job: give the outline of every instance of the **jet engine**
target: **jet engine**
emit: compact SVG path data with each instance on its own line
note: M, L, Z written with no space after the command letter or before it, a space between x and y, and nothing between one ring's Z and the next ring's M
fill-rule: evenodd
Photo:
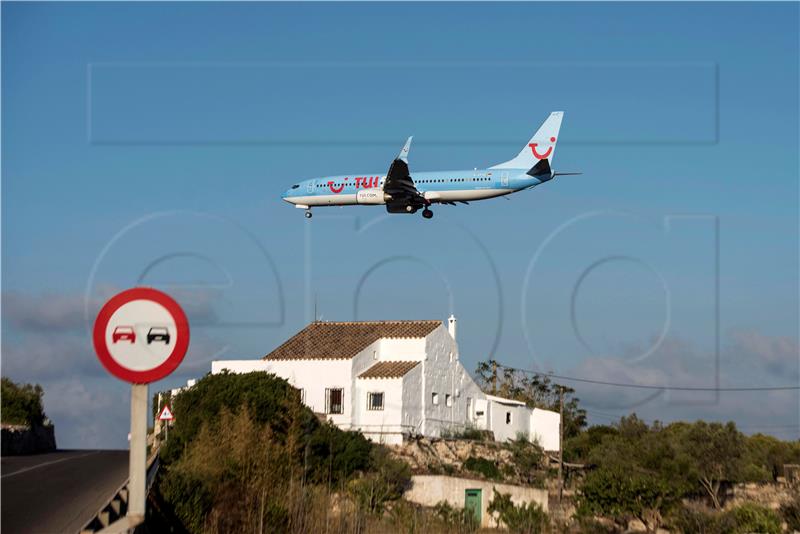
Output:
M384 204L391 198L390 195L384 193L383 189L377 188L371 188L367 189L358 190L356 197L357 204L378 205Z

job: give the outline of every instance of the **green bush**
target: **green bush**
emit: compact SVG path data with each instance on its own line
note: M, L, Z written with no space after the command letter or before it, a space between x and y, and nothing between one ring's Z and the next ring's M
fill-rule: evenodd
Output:
M291 424L296 425L299 432L308 436L321 425L312 412L300 403L299 392L284 380L263 372L236 374L224 372L220 374L207 375L193 387L183 391L172 399L172 410L175 417L174 425L170 428L169 439L161 454L162 460L167 464L179 457L186 446L198 433L203 424L215 425L219 423L220 414L223 409L234 412L244 405L258 425L268 424L278 440L285 440Z
M487 432L470 426L463 428L454 430L448 429L443 431L441 435L442 438L461 439L467 440L484 441L487 439Z
M532 443L523 437L512 441L508 446L512 454L512 460L514 466L518 472L521 479L528 484L541 485L543 481L541 474L544 454L541 448L538 444Z
M518 506L512 502L510 494L505 494L499 493L495 488L493 498L488 507L488 512L492 514L498 514L500 521L506 525L511 532L522 534L537 534L543 532L547 527L549 521L546 513L538 503L523 503Z
M441 501L435 506L434 511L435 515L443 522L450 532L456 532L465 534L470 533L477 532L480 527L479 523L472 511L465 508L455 508L445 501Z
M487 459L470 456L463 464L465 469L478 473L491 480L498 480L502 478L500 472L495 463Z
M8 424L33 426L43 424L45 417L43 409L42 399L44 392L39 384L17 384L3 376L0 393L2 405L2 422Z
M736 534L743 534L755 532L766 534L779 534L781 531L781 519L775 512L767 508L751 503L746 503L740 506L722 514L723 527L726 532L730 532Z
M382 513L387 502L400 499L409 485L411 478L411 469L405 462L392 458L387 449L376 445L372 450L370 457L370 471L359 478L352 480L348 488L360 507L372 513Z
M649 531L655 531L660 525L661 519L679 500L678 492L664 480L652 474L615 468L600 468L587 475L578 497L578 511L582 516L600 515L611 518L624 525L628 517L635 517L644 523Z
M767 534L777 534L781 532L781 521L779 516L771 510L752 503L746 503L738 507L724 512L709 512L696 508L684 506L674 511L669 518L669 525L674 529L685 534L745 534L753 532Z
M791 531L800 531L800 495L796 495L793 501L783 504L780 508L781 515Z
M682 506L673 511L670 515L668 522L669 528L685 534L722 534L721 527L716 515L693 507Z

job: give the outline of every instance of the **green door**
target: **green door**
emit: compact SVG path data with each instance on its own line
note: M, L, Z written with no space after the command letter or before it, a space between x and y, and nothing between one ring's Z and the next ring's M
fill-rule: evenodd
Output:
M480 525L481 519L481 513L482 491L481 489L465 489L465 509L470 510Z

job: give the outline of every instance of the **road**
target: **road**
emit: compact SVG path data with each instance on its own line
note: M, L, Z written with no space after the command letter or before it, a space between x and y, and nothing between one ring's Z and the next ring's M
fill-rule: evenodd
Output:
M1 457L0 496L2 503L0 511L0 530L10 533L76 533L114 494L128 477L128 450L69 450L37 455Z

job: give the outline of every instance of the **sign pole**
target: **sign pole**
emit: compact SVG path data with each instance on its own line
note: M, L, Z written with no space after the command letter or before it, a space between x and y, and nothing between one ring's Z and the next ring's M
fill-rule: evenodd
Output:
M129 466L129 480L128 489L129 493L128 510L128 516L139 516L144 520L145 510L146 447L148 384L131 384L131 432Z

